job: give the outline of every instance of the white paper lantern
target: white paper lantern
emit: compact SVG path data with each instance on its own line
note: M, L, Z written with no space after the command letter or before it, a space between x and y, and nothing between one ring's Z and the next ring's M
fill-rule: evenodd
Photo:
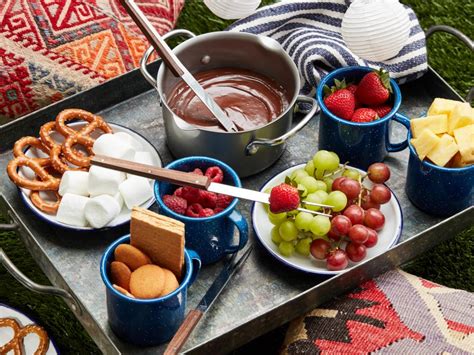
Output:
M383 61L395 57L408 41L410 30L410 23L408 12L398 0L354 0L344 15L342 22L342 35L346 44L351 51L358 56L366 60L373 61Z
M254 13L260 4L261 0L204 0L204 2L209 9L217 16L224 19L229 20L240 19L248 16Z

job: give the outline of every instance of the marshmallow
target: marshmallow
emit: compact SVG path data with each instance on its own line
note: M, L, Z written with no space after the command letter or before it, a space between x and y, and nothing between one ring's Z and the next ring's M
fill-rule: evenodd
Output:
M87 226L87 221L85 217L84 210L85 206L89 200L89 198L84 196L67 193L62 197L56 216L58 221L66 224L76 226L83 227Z
M122 196L119 190L114 196L113 196L116 201L118 204L120 208L121 210L124 204L124 201Z
M105 226L109 223L119 214L121 209L118 203L115 198L109 195L101 195L89 199L85 206L84 214L86 219L92 227L97 228L101 228Z
M126 178L126 174L122 172L117 171L96 166L91 166L89 171L88 190L89 194L94 197L102 194L115 195L118 191L119 186Z
M59 195L63 196L67 193L71 193L73 194L80 195L88 197L89 196L88 187L89 173L84 171L66 171L63 175L59 187Z
M130 160L134 159L135 151L130 144L114 134L103 134L96 139L93 146L93 151L95 154L107 156L120 159Z
M140 151L143 149L143 145L136 139L131 135L125 132L117 132L113 134L115 135L115 136L120 138L123 141L127 143L136 151Z
M153 156L150 152L142 151L137 151L135 154L133 161L137 163L145 164L150 165L155 165ZM127 178L135 177L139 177L138 176L131 174L127 174ZM139 178L146 179L147 181L151 181L151 179L141 177Z
M153 192L152 188L148 182L145 179L133 177L126 180L120 184L119 189L120 192L128 209L132 209L134 206L138 206L142 204L148 200L153 196Z

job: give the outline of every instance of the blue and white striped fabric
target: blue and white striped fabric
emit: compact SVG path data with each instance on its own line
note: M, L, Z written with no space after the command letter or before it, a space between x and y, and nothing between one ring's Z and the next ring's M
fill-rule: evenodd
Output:
M418 78L427 71L427 58L425 36L423 31L414 12L410 8L406 7L412 25L409 40L396 57L382 62L366 61L352 53L346 46L341 34L341 25L343 16L350 4L349 0L315 0L311 1L297 0L283 2L261 8L254 14L238 21L231 25L228 30L232 31L245 32L268 36L278 41L292 58L306 82L301 91L306 94L311 94L320 81L329 71L343 66L364 65L376 68L385 68L399 84Z

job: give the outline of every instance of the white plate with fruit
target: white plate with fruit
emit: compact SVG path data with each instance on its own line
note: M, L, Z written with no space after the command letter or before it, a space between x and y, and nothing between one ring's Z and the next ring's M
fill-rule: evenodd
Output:
M394 194L384 183L391 176L388 167L382 163L377 163L369 168L370 175L363 171L347 166L340 165L336 154L321 150L314 156L315 160L289 168L270 179L260 190L271 193L270 208L260 203L254 203L252 214L253 228L258 238L266 249L277 259L288 266L310 273L329 275L340 273L363 261L382 253L397 243L401 235L403 226L403 218L400 205ZM283 190L290 189L287 184L294 184L300 196L300 207L332 215L331 217L296 211L273 213L267 210L272 207L272 196L276 202L276 192L282 188L271 190L284 182ZM333 206L333 209L304 205L305 201ZM326 170L314 169L314 162L320 166L326 165ZM334 190L327 193L329 185Z

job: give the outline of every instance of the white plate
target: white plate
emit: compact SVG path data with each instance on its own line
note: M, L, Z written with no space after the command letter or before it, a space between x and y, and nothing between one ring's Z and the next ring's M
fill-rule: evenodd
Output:
M252 213L252 221L254 230L258 238L266 249L277 259L287 265L296 269L311 273L329 275L337 274L346 271L356 264L350 261L348 266L345 270L339 271L332 271L326 269L326 260L318 260L310 256L306 257L295 252L291 257L283 257L278 251L278 247L271 239L271 230L273 226L268 219L267 213L261 203L254 203ZM382 253L397 243L398 239L400 238L403 226L403 218L401 208L396 197L392 190L392 198L388 203L381 206L381 211L385 217L385 224L383 229L378 232L378 242L373 248L367 248L367 256L362 262ZM283 171L272 178L260 189L263 191L284 182L285 176L289 176L294 170L304 168L305 164L301 164ZM365 186L371 187L371 183L367 178L364 182ZM363 171L350 167L363 173Z
M45 213L41 211L35 206L34 206L29 197L30 190L22 188L19 191L24 203L33 211L35 215L47 222L56 226L73 230L82 231L98 231L118 227L130 221L130 217L131 211L124 206L118 216L107 225L107 226L100 229L95 229L91 227L84 227L72 226L58 221L56 216ZM145 138L131 129L112 123L108 123L114 132L114 133L123 132L130 134L130 135L143 145L143 151L151 153L154 160L154 165L158 167L163 166L158 152L150 142ZM149 208L155 201L154 196L140 206L144 208ZM25 154L29 156L37 157L38 152L34 149L29 149ZM78 122L67 125L71 127L78 128L85 124L84 122ZM58 141L60 141L60 136L55 136L53 132L53 138ZM20 174L25 174L22 166L19 171ZM149 183L153 186L154 180Z
M28 317L20 312L6 305L0 304L0 318L13 318L17 320L21 325L23 327L29 324L36 324L33 320ZM25 354L33 354L37 347L39 343L39 337L35 334L30 334L25 337L23 342L24 346ZM6 344L10 340L12 339L13 333L12 329L6 330L9 328L1 328L0 335L0 347ZM53 343L50 338L49 343L49 347L46 353L48 355L54 355L58 353ZM8 354L13 354L13 352L9 352Z

